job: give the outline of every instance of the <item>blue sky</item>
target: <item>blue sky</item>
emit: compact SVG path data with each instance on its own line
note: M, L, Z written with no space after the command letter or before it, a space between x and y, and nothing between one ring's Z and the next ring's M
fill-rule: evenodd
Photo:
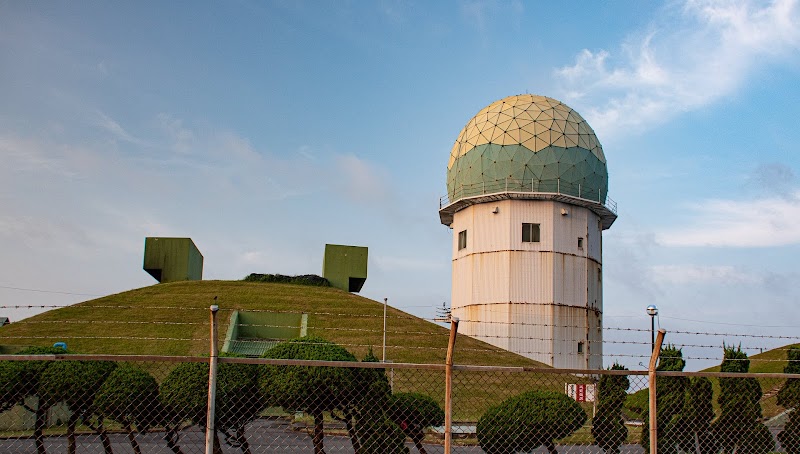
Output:
M320 273L324 243L365 245L370 248L369 277L361 294L428 318L450 297L450 230L438 223L438 198L444 194L448 154L461 128L479 109L500 98L526 92L556 97L581 113L595 129L608 159L610 196L619 204L619 219L604 237L605 327L648 328L645 306L657 304L670 342L711 346L739 342L745 347L766 348L791 342L784 339L687 335L675 331L794 336L800 324L798 255L800 240L800 128L800 7L796 1L591 2L566 6L553 2L300 2L0 2L0 270L0 305L65 305L102 295L150 285L154 282L140 267L145 236L190 236L205 255L205 279L239 279L251 272L294 274ZM649 342L649 333L608 330L606 364L616 359L636 368L649 346L616 341ZM686 347L690 370L718 362L722 348ZM33 312L5 309L3 314L17 320Z

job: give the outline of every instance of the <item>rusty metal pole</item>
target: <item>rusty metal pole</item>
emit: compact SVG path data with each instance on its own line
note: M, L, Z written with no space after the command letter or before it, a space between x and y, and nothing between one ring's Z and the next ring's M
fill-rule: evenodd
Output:
M656 368L659 355L666 331L663 329L659 329L652 352L648 369L649 385L649 430L650 454L657 454L657 420L656 391Z
M451 326L446 360L445 379L445 423L444 432L445 430L444 448L445 454L451 454L452 434L452 375L453 357L459 321L458 317L450 317Z
M207 421L206 426L205 454L213 454L213 449L215 434L215 402L218 358L217 343L218 332L216 316L219 308L216 304L210 307L210 319L211 323L210 338L209 380L208 387Z

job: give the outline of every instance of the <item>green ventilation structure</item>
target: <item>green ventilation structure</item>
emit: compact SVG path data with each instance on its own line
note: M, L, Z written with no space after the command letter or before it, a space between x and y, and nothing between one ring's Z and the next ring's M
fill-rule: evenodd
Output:
M293 338L303 337L307 336L307 313L288 313L250 312L237 310L232 313L222 352L254 357L261 357L268 350L277 344Z
M143 269L158 281L162 283L191 280L202 280L203 256L190 238L179 238L147 237L145 241L144 260Z
M359 292L367 278L368 247L326 244L325 248L322 275L330 282L331 286L350 292Z

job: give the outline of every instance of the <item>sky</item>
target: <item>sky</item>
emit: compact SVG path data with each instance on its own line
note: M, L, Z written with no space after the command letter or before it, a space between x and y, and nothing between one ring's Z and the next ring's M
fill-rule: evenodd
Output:
M529 92L559 99L582 114L598 134L608 162L610 196L618 205L618 221L604 233L604 283L605 365L618 361L638 370L647 361L650 337L646 305L656 304L667 342L683 345L689 371L719 363L723 343L742 346L749 353L798 341L800 334L800 178L800 127L800 6L797 1L696 0L559 3L508 1L372 1L22 2L0 0L0 307L65 305L156 283L141 267L145 236L191 237L204 256L204 279L240 279L250 273L320 274L325 243L369 246L369 275L361 294L429 319L450 299L452 232L438 221L439 198L444 195L449 152L462 127L483 107L506 96ZM45 309L4 309L2 315L16 321Z

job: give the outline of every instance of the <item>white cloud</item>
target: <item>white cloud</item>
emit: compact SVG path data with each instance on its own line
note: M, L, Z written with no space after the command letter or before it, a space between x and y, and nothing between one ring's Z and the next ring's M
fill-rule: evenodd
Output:
M405 271L409 270L418 271L436 271L446 269L449 264L447 261L438 259L432 260L413 257L379 256L375 256L374 259L376 265L384 271Z
M756 275L742 271L732 266L724 265L713 266L693 265L690 264L686 265L655 265L650 268L650 273L654 281L660 284L682 285L691 284L738 284L751 285L763 283L763 279Z
M481 36L484 41L490 38L490 34L489 29L493 26L507 28L510 26L516 29L520 28L520 18L523 14L524 8L523 2L516 0L509 2L500 2L496 0L471 0L462 3L460 6L461 15L468 24L474 27Z
M335 157L336 177L331 179L347 196L357 201L379 202L387 200L390 196L389 175L386 170L352 154L342 154Z
M116 138L133 144L144 145L144 142L133 136L116 121L114 119L102 112L98 111L96 113L96 125L109 132Z
M73 172L65 168L58 158L54 156L54 150L62 148L53 144L48 144L41 141L10 136L0 136L0 154L4 159L4 170L13 174L19 172L44 172L48 174L58 174L64 176L74 176Z
M737 247L764 247L800 244L800 231L797 227L800 223L800 190L796 190L790 197L774 197L752 200L726 200L720 199L708 200L688 207L695 219L692 225L682 228L672 228L657 235L657 241L661 244L669 246L714 246Z
M161 113L157 115L157 119L161 127L165 132L172 145L172 149L178 153L185 154L190 152L194 143L194 133L190 130L184 127L182 120L175 118L167 113Z
M735 1L687 0L681 9L664 11L663 20L652 25L651 29L631 38L614 54L606 50L593 51L585 49L576 56L575 64L557 69L556 76L562 81L565 100L583 104L580 110L599 133L606 138L627 128L641 128L660 123L681 112L696 109L714 102L732 93L760 68L781 59L797 59L800 46L800 10L796 0L776 0L767 4L747 0Z

